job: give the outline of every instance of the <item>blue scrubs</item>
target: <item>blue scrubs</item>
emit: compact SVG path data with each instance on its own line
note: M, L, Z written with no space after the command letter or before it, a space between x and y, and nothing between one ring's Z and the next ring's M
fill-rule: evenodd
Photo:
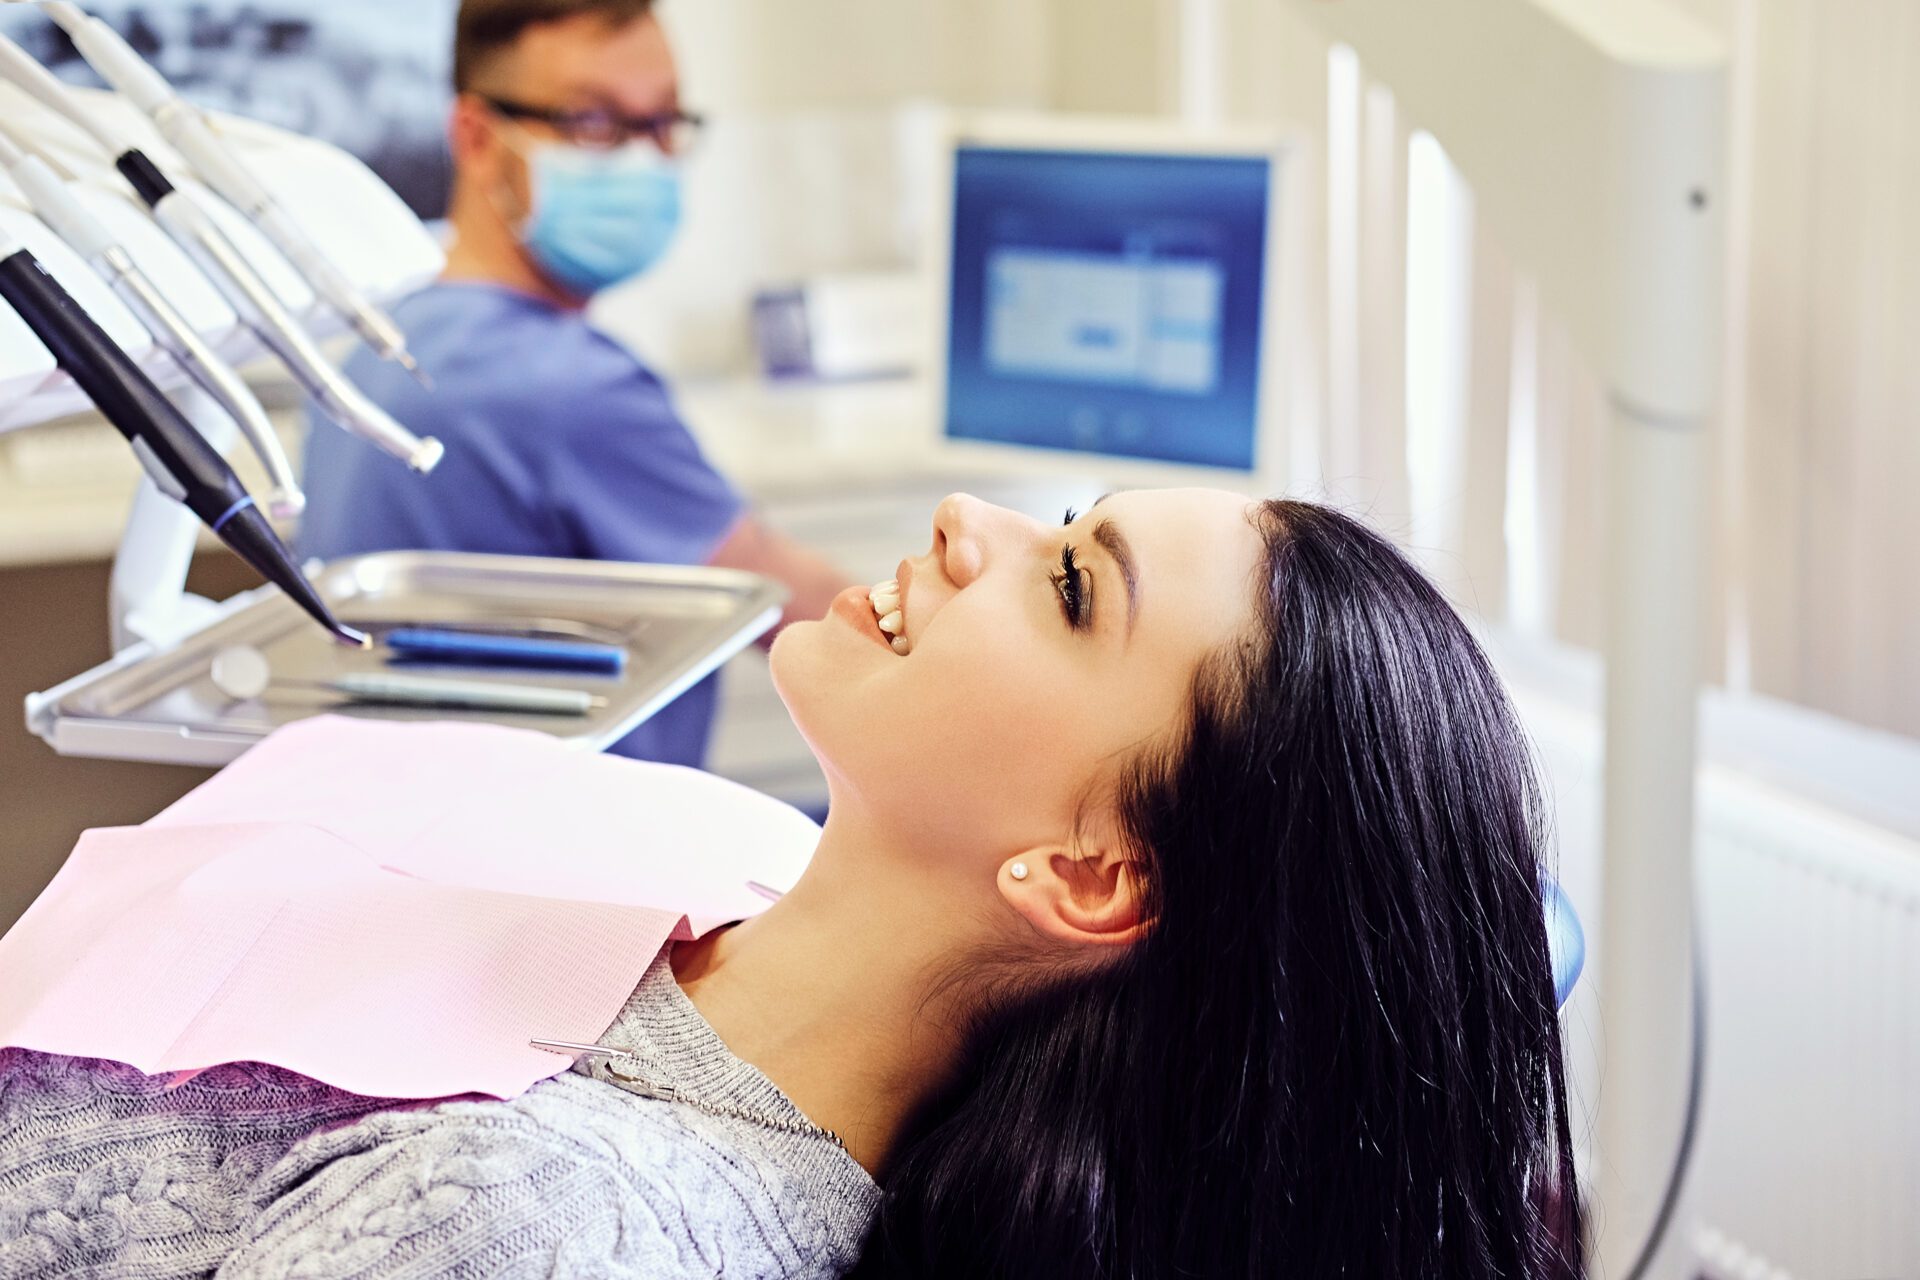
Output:
M360 349L344 370L357 385L412 432L441 439L447 454L426 477L327 421L313 422L302 477L310 502L297 540L301 554L329 559L375 551L417 549L684 564L705 563L744 510L741 498L704 458L659 380L582 316L497 285L478 282L437 283L407 298L393 311L435 389L424 390L401 369ZM698 766L703 762L715 701L716 681L709 677L612 748L621 755Z

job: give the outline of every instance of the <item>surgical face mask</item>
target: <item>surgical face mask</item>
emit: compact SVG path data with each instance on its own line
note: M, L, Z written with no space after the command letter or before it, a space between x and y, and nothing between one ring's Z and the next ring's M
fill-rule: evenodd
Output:
M524 245L553 280L585 297L645 272L664 255L678 228L682 209L681 182L676 164L647 144L638 142L610 150L598 150L545 141L532 146L528 157L533 210L518 232Z

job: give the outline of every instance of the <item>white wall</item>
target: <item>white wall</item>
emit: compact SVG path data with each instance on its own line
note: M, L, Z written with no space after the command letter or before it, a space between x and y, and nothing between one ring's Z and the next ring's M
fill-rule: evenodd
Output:
M1146 113L1172 98L1163 32L1166 0L737 0L666 0L660 11L681 58L686 102L714 119L707 140L689 163L688 229L662 268L600 304L600 321L664 371L681 378L740 372L750 366L746 309L754 288L820 272L908 267L920 251L936 112L942 107Z
M1051 104L1055 109L1131 115L1172 109L1177 100L1169 38L1172 6L1164 0L1052 0L1053 34Z
M970 105L1043 107L1052 97L1053 5L1032 0L698 0L665 0L661 12L681 51L690 97L720 110L755 112L888 107L905 98L928 97Z

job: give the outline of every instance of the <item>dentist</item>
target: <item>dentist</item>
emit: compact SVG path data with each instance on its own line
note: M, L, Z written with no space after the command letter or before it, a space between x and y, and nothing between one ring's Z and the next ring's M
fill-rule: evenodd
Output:
M649 0L463 0L457 20L449 136L455 174L449 216L453 237L443 278L400 303L395 313L435 386L430 392L363 351L346 368L353 380L397 419L448 445L443 465L424 479L395 467L359 440L337 431L310 432L304 479L310 502L300 539L301 553L327 559L382 550L419 549L711 565L755 571L785 583L792 595L785 621L819 617L847 580L811 552L763 524L700 452L660 379L589 322L583 310L593 294L643 273L664 255L682 219L680 161L701 122L681 109L675 59ZM697 766L703 762L716 692L710 677L612 748L623 755Z

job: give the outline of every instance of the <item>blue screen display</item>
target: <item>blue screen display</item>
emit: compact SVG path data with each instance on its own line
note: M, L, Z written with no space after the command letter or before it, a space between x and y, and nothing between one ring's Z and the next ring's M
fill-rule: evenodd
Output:
M964 146L956 154L946 426L948 437L1246 470L1254 467L1271 163L1262 158L1018 150Z

